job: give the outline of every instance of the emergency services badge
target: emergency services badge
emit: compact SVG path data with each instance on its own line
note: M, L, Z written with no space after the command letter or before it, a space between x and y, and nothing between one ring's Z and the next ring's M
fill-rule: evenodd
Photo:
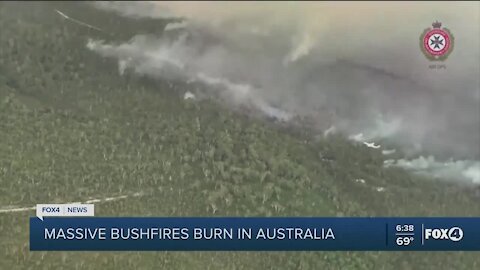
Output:
M442 24L437 21L432 24L433 28L426 28L420 37L420 47L426 58L432 61L445 61L449 55L452 51L454 46L454 38L450 31L446 28L441 28Z

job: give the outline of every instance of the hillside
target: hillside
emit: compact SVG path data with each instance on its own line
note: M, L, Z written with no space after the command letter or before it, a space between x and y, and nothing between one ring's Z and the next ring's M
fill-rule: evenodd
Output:
M339 136L314 141L308 132L286 130L271 123L230 111L213 101L199 101L183 100L183 94L190 89L187 83L179 81L161 81L132 75L120 76L116 62L98 56L85 48L89 38L124 41L141 32L160 34L167 21L148 19L128 19L78 3L0 2L0 209L27 207L43 202L55 203L124 196L120 199L96 204L96 214L102 216L480 216L480 204L474 194L463 187L414 176L400 169L382 167L384 158L378 151L354 144ZM322 252L263 253L245 252L119 252L28 252L28 217L35 215L32 211L0 212L0 269L360 269L479 269L478 253ZM56 13L56 9L100 27L106 32L97 31L68 22ZM363 184L354 179L365 179Z

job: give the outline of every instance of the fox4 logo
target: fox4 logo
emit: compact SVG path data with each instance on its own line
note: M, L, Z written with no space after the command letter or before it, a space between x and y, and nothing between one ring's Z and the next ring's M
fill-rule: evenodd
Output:
M464 234L462 229L458 227L453 227L448 229L444 228L440 228L432 229L429 228L425 229L425 240L433 239L436 240L449 240L454 242L458 242L462 239Z

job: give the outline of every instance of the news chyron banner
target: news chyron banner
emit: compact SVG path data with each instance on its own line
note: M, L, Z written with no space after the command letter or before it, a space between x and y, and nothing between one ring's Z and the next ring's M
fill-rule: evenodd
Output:
M94 205L70 204L68 205L37 205L37 217L30 217L30 250L35 251L402 251L480 251L480 218L428 218L372 217L366 218L330 217L273 217L269 218L249 217L94 217Z

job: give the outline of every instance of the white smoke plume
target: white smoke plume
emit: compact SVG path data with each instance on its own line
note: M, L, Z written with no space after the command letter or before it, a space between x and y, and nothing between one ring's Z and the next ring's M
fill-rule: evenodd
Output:
M269 116L284 121L292 121L294 115L311 117L322 130L334 127L335 131L347 134L362 134L364 140L386 139L415 152L429 153L440 158L480 159L480 3L474 2L309 2L161 2L94 2L97 7L132 17L173 18L181 20L168 24L162 37L142 35L122 44L107 44L100 41L89 41L88 48L104 56L118 58L121 73L128 69L154 77L201 82L216 89L213 93L234 104L251 106ZM421 33L435 21L439 21L452 32L455 38L454 51L444 63L446 68L438 69L428 68L432 63L421 52L419 42Z
M403 168L417 173L435 177L441 179L463 179L474 184L480 184L480 162L465 160L456 160L458 161L451 160L444 162L437 161L433 156L424 157L423 155L418 158L410 160L405 159L393 160L385 160L384 164L386 167L395 166Z

